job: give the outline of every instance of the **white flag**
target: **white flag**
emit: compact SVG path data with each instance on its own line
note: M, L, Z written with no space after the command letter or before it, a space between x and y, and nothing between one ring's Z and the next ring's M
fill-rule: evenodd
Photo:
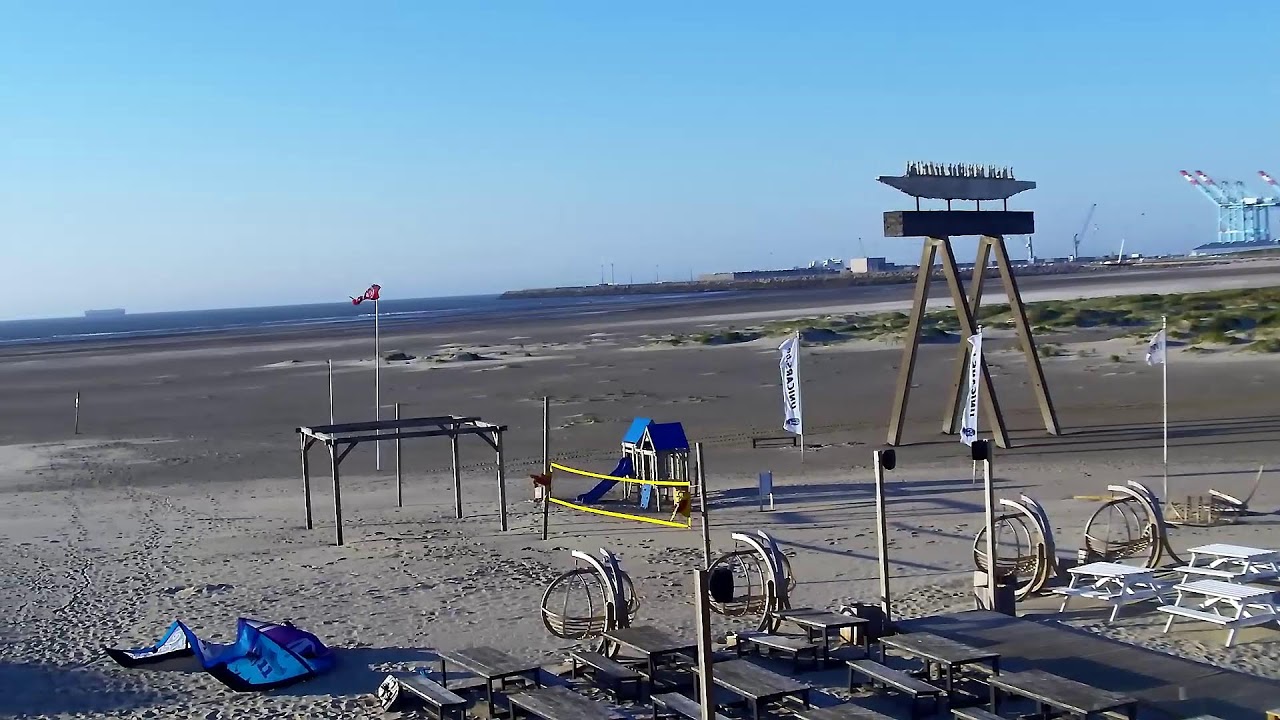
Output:
M799 336L793 336L779 346L781 357L779 363L784 400L784 429L795 434L803 434L800 382L798 363L799 359Z
M1149 365L1157 365L1164 364L1166 360L1166 332L1163 328L1149 342L1146 354L1146 363Z
M982 358L981 353L982 337L980 329L978 333L968 338L971 348L968 366L968 390L962 412L961 443L971 445L977 438L978 426L979 391L981 376Z

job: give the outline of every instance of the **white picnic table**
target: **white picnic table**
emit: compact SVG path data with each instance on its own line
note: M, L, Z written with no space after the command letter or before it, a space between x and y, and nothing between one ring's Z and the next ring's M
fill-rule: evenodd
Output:
M1100 601L1112 605L1110 621L1114 621L1122 605L1154 599L1163 603L1162 593L1168 588L1168 584L1156 579L1152 569L1111 562L1094 562L1068 569L1071 578L1067 587L1052 589L1054 593L1064 595L1059 612L1065 611L1072 597L1082 597Z
M1177 596L1174 603L1157 609L1170 615L1163 631L1167 633L1176 617L1184 617L1220 625L1228 629L1226 646L1231 647L1237 628L1259 625L1276 620L1278 616L1276 594L1274 589L1217 580L1199 580L1187 583L1181 583L1174 586ZM1188 596L1197 596L1204 599L1197 604L1193 598L1187 605Z
M1243 582L1271 579L1280 576L1280 551L1221 543L1213 543L1189 549L1190 557L1188 564L1175 570L1183 575L1183 582L1188 581L1191 575L1199 575L1224 580Z

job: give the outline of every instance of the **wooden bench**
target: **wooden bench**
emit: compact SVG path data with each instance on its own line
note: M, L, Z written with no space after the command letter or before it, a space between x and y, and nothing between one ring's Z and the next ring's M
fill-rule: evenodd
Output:
M1005 720L1004 718L987 710L975 707L969 708L954 708L951 710L953 717L959 720Z
M577 677L580 667L589 667L597 684L613 693L615 698L620 700L623 690L630 686L633 697L638 701L642 700L641 691L642 674L598 653L581 651L575 651L570 654L572 666L571 677Z
M619 712L601 703L593 701L563 686L555 686L541 689L527 690L507 696L512 720L517 717L517 711L545 720L613 720L622 716Z
M737 653L740 657L748 646L753 647L758 651L762 648L772 651L777 651L787 654L792 658L795 669L799 672L801 659L806 655L811 658L815 667L819 667L823 646L810 642L806 639L765 633L741 632L736 635L736 647Z
M849 691L852 692L855 686L854 672L862 674L868 678L873 688L879 685L892 688L912 698L911 715L913 719L919 716L919 701L924 698L932 698L934 713L940 711L944 690L912 676L868 659L849 661Z
M797 714L803 720L893 720L893 718L876 711L851 702L846 702L841 704L820 708L800 710Z
M457 720L465 720L466 714L467 700L421 674L389 674L379 687L377 693L384 711L389 711L401 704L401 700L410 695L421 704L432 707L439 718L456 717Z
M1266 613L1245 617L1233 618L1212 612L1197 610L1192 608L1174 605L1166 605L1156 608L1161 612L1173 615L1202 621L1220 625L1226 628L1233 628L1248 627L1263 624L1277 620L1277 615Z
M652 697L653 705L653 720L659 720L660 714L660 709L688 720L701 720L701 707L699 703L680 694L675 692L657 695ZM729 720L724 716L715 712L714 720Z
M1169 571L1183 576L1184 580L1191 575L1198 575L1220 579L1231 580L1245 574L1241 571L1224 570L1202 566L1191 566L1189 565L1176 568Z
M751 438L752 449L762 447L798 447L798 438L794 435L786 436L760 436Z

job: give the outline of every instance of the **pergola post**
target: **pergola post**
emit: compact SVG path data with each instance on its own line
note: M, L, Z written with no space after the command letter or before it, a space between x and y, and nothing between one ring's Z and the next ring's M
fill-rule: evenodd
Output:
M395 441L395 462L397 507L403 507L402 482L402 468L401 439L398 432ZM395 405L395 420L400 421L400 413L401 405L398 401Z
M312 501L311 494L309 459L309 449L314 441L305 435L300 434L300 450L302 461L303 484L305 511L305 523L306 529L313 529Z
M506 496L506 485L503 440L503 434L501 430L494 430L494 443L496 451L498 491L500 529L505 532L508 528Z
M453 484L455 504L455 515L458 520L464 517L461 489L458 435L452 435L451 440L452 462Z
M339 466L341 461L334 442L329 440L326 444L330 456L332 472L335 534L335 543L339 546L343 546L343 539L341 505L340 474Z

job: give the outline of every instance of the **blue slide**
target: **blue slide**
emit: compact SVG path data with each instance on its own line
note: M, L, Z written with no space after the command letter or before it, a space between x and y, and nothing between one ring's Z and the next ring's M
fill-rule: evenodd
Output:
M617 480L604 480L588 492L577 497L577 502L581 504L590 504L598 502L605 494L617 484ZM629 477L634 473L630 457L623 457L618 463L614 470L609 474L615 477Z

